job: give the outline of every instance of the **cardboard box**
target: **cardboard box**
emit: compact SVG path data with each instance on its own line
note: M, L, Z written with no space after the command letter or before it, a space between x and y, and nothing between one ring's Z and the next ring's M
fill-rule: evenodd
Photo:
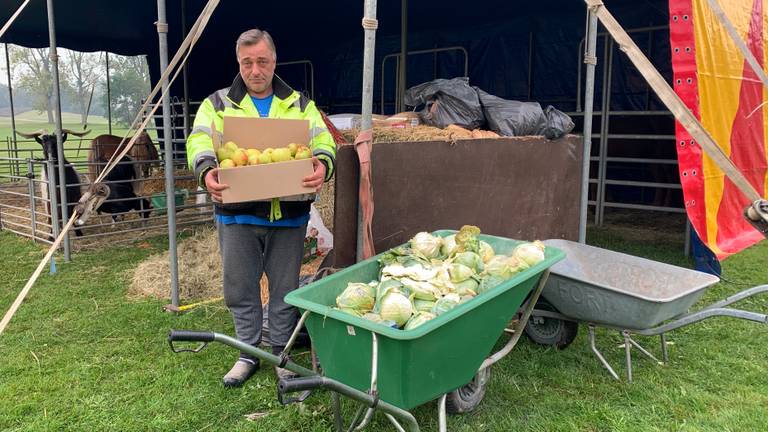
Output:
M245 166L223 169L219 170L219 182L229 186L222 194L222 200L224 204L275 198L316 192L313 188L307 188L302 185L304 177L311 175L314 171L311 159L303 159L261 165ZM214 149L217 149L227 142L232 141L240 148L252 148L260 150L271 148L285 147L290 143L309 146L309 122L305 120L235 117L228 116L223 118L224 126L223 135L211 124Z

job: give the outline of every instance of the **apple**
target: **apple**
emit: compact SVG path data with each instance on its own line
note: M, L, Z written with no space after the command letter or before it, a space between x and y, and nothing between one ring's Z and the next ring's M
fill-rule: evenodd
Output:
M238 148L238 146L233 141L229 141L225 143L223 147L227 149L229 150L227 151L233 152L237 150Z
M237 166L244 166L248 164L248 159L249 159L248 155L246 151L242 149L238 149L232 154L232 159Z
M275 150L272 148L267 148L263 150L262 153L266 153L270 154Z
M283 162L291 160L291 151L286 147L281 147L274 150L271 155L273 162Z
M220 147L220 148L216 150L216 155L218 160L221 161L228 159L231 159L232 155L232 152L228 149L224 147Z
M259 156L261 152L257 149L249 148L250 149L246 149L246 151L248 155L249 158L253 156L257 157Z
M232 168L236 166L235 162L233 160L229 159L224 159L219 163L220 168L225 169Z
M303 147L298 148L295 157L296 160L303 159L309 159L312 157L312 153L310 149L305 146L301 146Z
M248 156L248 165L258 165L259 163L259 155L251 154L253 155Z
M293 158L296 154L298 147L299 147L298 144L294 143L289 143L288 146L287 146L291 153L291 155Z
M270 154L265 151L261 153L258 157L258 163L261 164L268 164L272 162L272 160Z

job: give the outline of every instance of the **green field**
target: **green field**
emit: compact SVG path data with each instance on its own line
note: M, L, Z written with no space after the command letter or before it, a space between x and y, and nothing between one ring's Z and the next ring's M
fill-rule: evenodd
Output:
M143 259L166 248L166 241L161 237L142 243L79 253L69 265L59 261L59 272L52 276L44 272L0 340L0 431L123 431L127 430L200 431L327 431L332 429L331 395L318 393L303 404L282 407L276 402L274 372L265 367L242 389L224 389L219 381L238 354L216 343L199 354L174 355L169 351L165 336L170 328L211 330L233 335L230 315L220 304L202 307L179 317L160 312L165 300L128 300L125 293L131 270ZM493 368L487 395L476 412L447 418L450 431L760 431L768 425L768 384L765 359L768 355L768 326L725 318L717 318L669 333L671 364L661 367L635 354L635 383L613 381L590 352L583 325L574 344L561 352L522 340L512 353ZM682 236L629 227L590 228L589 243L686 266L691 264L682 254ZM2 231L0 239L0 311L6 311L43 254L42 248ZM748 287L767 283L768 242L764 242L723 261L725 280L707 292L702 302L711 302ZM598 330L598 344L620 374L624 374L622 342L616 331ZM413 411L424 431L437 431L436 404L432 401ZM768 295L736 305L745 309L768 312ZM368 431L389 431L393 427L379 414ZM636 338L658 354L657 338ZM345 403L347 420L354 407Z

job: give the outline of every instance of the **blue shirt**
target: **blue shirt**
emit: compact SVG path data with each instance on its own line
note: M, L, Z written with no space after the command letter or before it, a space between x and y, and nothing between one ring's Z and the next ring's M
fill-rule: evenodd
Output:
M246 224L273 227L286 227L297 228L302 226L309 221L309 213L305 215L299 216L293 218L281 219L270 222L269 219L251 215L215 215L217 222L227 225L232 224ZM259 113L260 117L268 117L273 98L273 94L263 98L259 98L251 96L254 105Z
M255 96L251 96L252 101L258 112L261 117L268 117L269 115L271 104L273 99L273 95L271 94L264 98L259 98Z

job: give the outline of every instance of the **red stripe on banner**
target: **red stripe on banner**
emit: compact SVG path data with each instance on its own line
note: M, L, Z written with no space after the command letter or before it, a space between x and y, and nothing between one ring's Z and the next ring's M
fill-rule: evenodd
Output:
M670 40L673 71L673 83L675 91L695 116L700 119L699 108L697 72L692 0L669 0L670 16ZM680 124L676 121L676 145L681 183L683 188L685 207L688 216L694 229L705 244L707 244L706 213L702 155L702 151L690 135Z
M757 190L760 195L764 196L764 181L767 168L763 119L763 88L761 80L745 59L743 67L743 77L741 81L738 110L732 125L731 142L731 158L734 163ZM748 224L742 216L743 210L750 202L727 177L726 177L723 195L718 212L718 227L717 244L725 254L731 254L737 252L761 239L762 235ZM746 43L762 68L764 64L763 33L762 0L754 0Z

